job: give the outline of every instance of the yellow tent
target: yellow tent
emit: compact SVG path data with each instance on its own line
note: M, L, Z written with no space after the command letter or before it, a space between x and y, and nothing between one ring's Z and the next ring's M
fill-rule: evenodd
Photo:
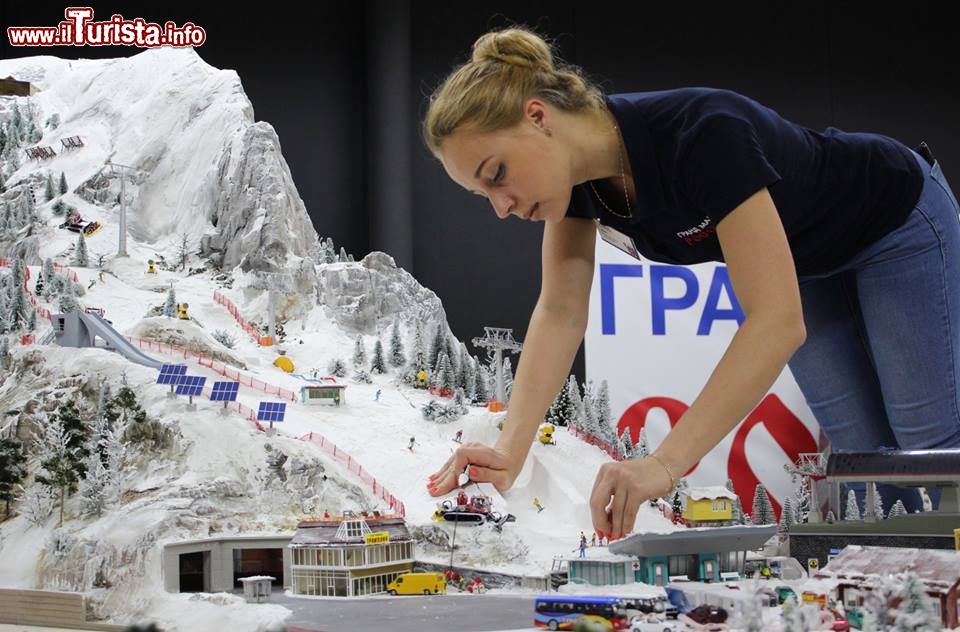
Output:
M295 369L294 370L294 365L290 359L290 358L285 355L279 355L273 364L277 367L288 373L292 373Z

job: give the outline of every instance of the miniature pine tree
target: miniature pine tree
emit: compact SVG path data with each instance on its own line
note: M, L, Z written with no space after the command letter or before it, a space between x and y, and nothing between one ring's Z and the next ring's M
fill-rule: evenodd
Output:
M341 246L338 259L339 262L346 262L348 261L348 257L344 247L342 246Z
M346 366L342 360L338 358L334 358L328 366L328 373L333 376L342 377L346 376L347 372Z
M77 242L75 246L71 263L75 266L82 267L89 267L89 257L83 233L79 233Z
M324 263L330 264L336 262L336 253L333 242L332 238L328 238L324 245Z
M19 330L26 325L28 313L31 309L22 287L15 285L12 289L12 299L10 303L9 324L11 329L15 331Z
M682 516L682 505L679 493L678 491L675 491L673 495L672 502L672 510L675 521L680 519Z
M828 511L826 518L825 516L825 521L828 523L832 523L836 521L836 517L832 509Z
M400 333L399 321L395 320L391 334L390 345L390 365L396 368L404 366L406 362L403 345Z
M414 337L413 348L411 360L411 365L414 371L417 372L428 369L427 358L424 347L422 328L419 319L416 323Z
M569 392L564 382L556 396L550 410L550 421L556 426L567 426L569 422L570 407L569 402Z
M51 201L55 198L54 186L52 176L48 174L45 185L45 201Z
M119 390L117 394L111 401L111 406L116 412L118 420L124 425L131 421L142 421L146 419L146 414L139 403L133 390L127 386L123 386ZM105 414L109 417L110 414L109 409Z
M384 359L383 346L381 340L378 338L375 344L373 356L370 368L371 373L382 374L386 372L386 368Z
M569 426L580 429L584 429L581 417L582 411L582 403L579 384L578 386L575 376L571 375L568 379L567 386L567 399L569 403L568 410L566 415Z
M892 518L907 515L907 512L903 503L899 498L894 504L891 509L887 518Z
M79 492L83 514L100 516L107 503L108 487L110 482L110 478L106 468L97 453L93 452L88 458L86 464L87 471L84 479L80 481Z
M442 365L441 378L440 376L442 388L453 391L456 387L455 375L454 370L445 351L441 352L441 356L446 362Z
M64 314L80 310L80 306L74 294L72 287L68 284L63 290L59 297L59 305L60 312Z
M509 357L505 357L503 360L503 372L504 390L506 401L509 402L512 392L513 381L514 381L511 362Z
M894 632L923 632L942 629L942 623L939 615L934 612L930 598L927 594L925 586L915 572L907 572L904 578L902 590L903 599L899 604L894 626L890 629Z
M632 441L629 428L624 428L620 438L621 453L624 459L629 459L635 457L635 452Z
M10 353L9 341L5 335L0 338L0 359L6 360Z
M874 513L878 521L884 519L884 511L882 498L877 488L876 483L869 483L872 485L874 494Z
M793 503L792 498L788 496L784 501L782 508L778 525L778 532L781 534L788 534L793 523Z
M0 438L0 501L5 502L5 518L9 520L11 503L18 497L17 491L27 475L26 464L26 456L19 441L11 437Z
M27 330L32 332L36 330L36 311L31 308L27 321Z
M616 430L613 424L609 398L608 384L606 380L602 380L599 388L596 392L594 403L599 432L599 437L608 443L614 444L617 438Z
M635 453L638 458L642 458L648 456L650 452L649 448L649 444L647 440L646 430L645 426L640 430L638 442L635 448Z
M49 423L42 425L40 433L35 436L36 453L39 457L41 469L36 476L37 482L59 492L60 524L63 522L64 506L68 490L79 481L78 455L76 449L71 447L72 433L65 430L63 421L56 414L51 417Z
M849 521L860 521L862 518L854 490L850 489L848 493L847 501L844 520Z
M475 386L475 393L479 402L485 402L489 401L489 392L488 388L489 380L489 375L486 366L476 361L476 370L477 376Z
M52 259L48 257L44 262L42 270L42 277L45 285L51 284L55 273L53 265Z
M465 375L465 385L464 392L467 397L472 400L476 393L476 364L473 358L468 356L465 363L466 364Z
M596 418L596 410L593 404L591 396L589 394L585 395L583 400L584 418L583 430L596 438L600 439L599 434L598 421Z
M168 290L163 312L166 317L171 318L175 317L177 314L177 301L174 288L171 286Z
M766 490L762 484L758 484L755 490L751 515L753 524L759 525L774 524L777 520Z
M466 390L466 386L467 374L469 370L470 360L465 345L460 345L460 350L456 373L456 384L458 388Z
M436 367L439 357L441 351L445 349L444 337L442 331L442 324L438 322L430 347L429 354L427 357L428 366Z
M354 368L359 368L365 366L366 362L366 355L365 346L362 335L358 335L355 343L355 347L352 361Z
M59 193L62 195L67 193L68 189L67 181L65 177L65 173L61 171L61 175L59 185Z

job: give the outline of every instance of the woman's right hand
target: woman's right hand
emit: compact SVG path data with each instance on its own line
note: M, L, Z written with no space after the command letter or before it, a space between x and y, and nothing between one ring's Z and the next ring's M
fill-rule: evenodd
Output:
M457 488L459 475L469 466L468 474L471 481L492 483L500 493L510 488L518 475L520 468L508 454L496 448L492 448L480 443L470 442L460 447L437 472L430 476L427 488L432 496L441 496Z

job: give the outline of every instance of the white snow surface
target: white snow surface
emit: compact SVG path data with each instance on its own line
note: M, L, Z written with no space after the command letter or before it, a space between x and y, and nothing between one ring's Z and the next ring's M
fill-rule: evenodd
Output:
M180 433L171 454L133 454L124 474L122 498L99 517L81 517L78 497L68 499L64 527L57 529L56 513L39 527L20 515L0 524L0 587L43 588L88 591L98 614L122 623L151 619L167 630L210 629L257 630L288 615L282 606L244 603L237 595L168 594L162 589L162 544L223 535L292 534L298 520L330 511L387 508L364 483L316 445L297 438L316 432L348 453L405 504L410 529L453 528L430 520L439 500L426 492L427 478L455 451L454 434L463 429L463 441L495 442L501 415L474 407L459 421L444 426L423 419L420 409L432 396L398 385L396 368L367 385L350 380L356 330L348 331L306 292L287 298L286 351L299 374L324 373L331 358L341 358L350 368L344 405L338 408L288 402L286 419L271 438L238 415L220 416L220 405L196 397L197 412L188 412L185 398L168 399L168 387L155 385L157 373L106 350L33 345L12 347L17 374L6 374L0 386L0 407L20 411L34 397L76 397L78 387L109 383L115 395L125 378L150 416ZM233 130L252 121L252 111L235 72L210 68L193 51L151 50L127 59L68 61L46 56L0 60L0 75L33 81L39 91L29 99L39 107L41 123L53 112L62 115L58 130L45 129L41 145L55 146L59 156L47 164L26 160L10 180L64 172L72 190L62 198L105 226L86 243L90 253L109 254L102 281L93 268L73 268L86 292L79 300L83 306L102 308L119 333L144 336L163 328L162 337L208 349L242 364L244 375L296 392L306 382L273 366L277 347L260 347L212 297L217 290L229 297L249 320L265 321L267 293L246 287L251 274L236 269L222 271L234 277L233 289L221 287L212 271L195 274L165 270L147 275L147 258L174 257L179 233L203 234L213 228L202 209L211 193L211 174ZM513 489L503 494L484 484L496 510L517 516L499 535L490 527L459 527L455 564L513 574L542 576L577 549L580 531L592 532L588 501L597 469L610 457L558 428L555 447L535 443ZM101 170L108 156L118 163L149 166L151 176L127 191L139 201L132 203L127 258L115 258L118 236L116 211L83 201L72 189ZM63 218L54 216L40 189L36 213L46 225L39 229L36 254L67 266L77 234L56 228ZM412 345L412 318L380 313L376 334L363 333L369 360L378 334L388 351L391 320L399 318L407 358ZM290 487L293 461L322 466L327 482L310 481L312 497ZM162 306L171 284L179 302L189 303L190 322L147 315L152 307ZM268 475L266 444L289 455L287 487ZM639 512L636 531L662 532L676 528L646 504ZM238 401L251 408L278 399L242 385ZM415 556L422 561L448 562L450 552L421 542ZM188 363L189 374L226 379L190 360L147 352L169 363ZM60 152L59 138L76 133L84 137L83 151ZM211 337L221 329L237 340L231 351ZM324 270L362 264L317 264L311 272L321 279ZM113 588L92 587L99 570L112 579ZM0 112L14 102L25 103L29 98L0 98ZM208 263L191 254L186 270ZM40 267L31 261L31 290ZM423 328L427 351L434 329ZM417 437L413 453L406 448L410 435ZM402 291L431 293L418 285ZM535 497L544 505L542 513L531 503ZM41 303L54 314L58 305Z

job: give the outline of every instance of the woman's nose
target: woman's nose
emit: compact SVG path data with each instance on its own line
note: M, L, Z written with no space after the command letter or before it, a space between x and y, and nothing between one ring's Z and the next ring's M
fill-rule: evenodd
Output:
M501 219L506 219L510 214L514 206L513 200L509 196L503 195L491 200L493 206L496 214Z

